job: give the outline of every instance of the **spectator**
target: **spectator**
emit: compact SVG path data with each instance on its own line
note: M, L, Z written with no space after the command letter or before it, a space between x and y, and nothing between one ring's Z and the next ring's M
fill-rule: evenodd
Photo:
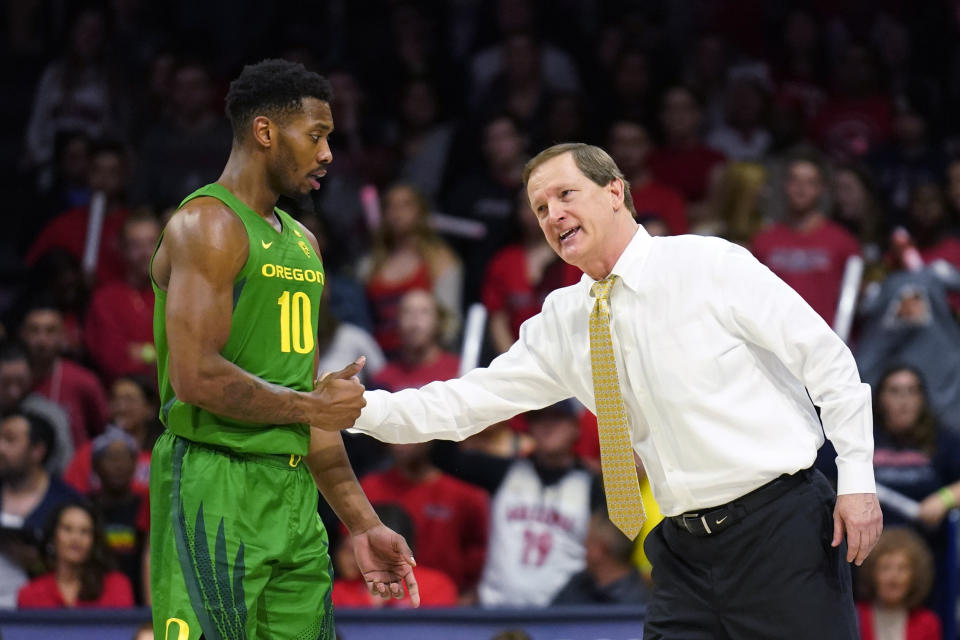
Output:
M878 266L882 256L882 249L887 237L886 218L883 205L883 199L873 177L863 165L852 163L845 163L838 166L833 173L833 192L831 200L835 203L832 218L859 241L865 261L870 265Z
M80 260L64 248L54 248L47 252L30 268L16 304L11 311L12 327L35 301L38 295L49 298L48 302L61 311L64 321L64 341L63 354L75 359L82 358L84 353L83 336L83 320L87 307L89 288L80 265Z
M18 255L38 234L43 227L55 216L67 210L87 205L90 197L88 182L91 144L90 138L83 131L61 131L55 136L53 162L49 185L41 185L31 197L30 204L32 210L30 216L24 216L17 220L10 220L17 232L14 236L18 242L10 247L15 248Z
M376 329L374 335L388 357L395 356L400 348L398 321L398 307L400 299L406 292L416 289L423 289L434 292L440 305L449 313L459 314L463 274L461 262L445 243L436 236L429 226L429 205L425 198L411 186L399 184L389 189L384 196L384 220L374 239L373 249L361 271L366 273L366 291L374 312Z
M749 162L758 162L764 159L772 143L772 137L766 126L766 112L771 87L766 67L760 64L738 66L731 70L725 93L725 117L723 123L711 129L707 137L707 145L734 161Z
M953 427L960 411L960 330L948 304L947 290L960 291L960 278L956 273L935 268L926 268L919 271L900 271L893 273L878 285L868 288L861 304L861 330L855 354L863 381L876 386L892 362L905 363L921 372L928 385L929 402L933 411Z
M939 182L944 175L947 164L945 154L930 130L929 107L921 106L913 96L900 95L894 103L893 138L890 143L882 146L869 156L868 161L892 211L896 224L902 224L909 209L913 192L921 184Z
M105 541L119 570L126 575L134 589L137 602L144 602L143 594L138 592L143 584L142 573L142 558L149 531L141 526L144 511L148 509L148 493L136 487L133 482L140 450L139 443L129 433L114 427L94 439L92 453L94 470L99 480L100 489L90 496L91 502L104 526Z
M950 219L950 212L944 192L935 182L926 182L917 185L910 198L908 227L924 262L931 263L939 259L945 260L960 270L960 240L954 234L955 230Z
M655 70L648 53L637 46L622 46L613 61L613 68L604 74L610 84L608 98L602 101L601 107L605 112L604 123L619 120L628 120L638 122L648 122L655 113L654 92L655 88L654 75Z
M134 212L124 223L120 237L125 266L123 279L101 284L93 293L85 324L85 342L90 355L108 382L124 375L156 375L156 354L153 343L153 319L154 293L150 279L149 266L161 232L159 222L147 211Z
M862 640L879 640L885 638L900 640L942 640L941 624L935 613L922 605L930 591L933 579L933 558L927 546L919 536L908 529L895 527L884 531L872 553L865 562L860 573L862 596L857 605Z
M21 589L18 598L18 609L39 608L122 608L135 606L130 582L123 573L111 570L111 560L104 539L104 533L95 513L90 506L80 502L63 504L51 514L45 531L44 542L51 571L31 581Z
M473 604L476 600L476 589L486 552L489 511L488 497L485 492L442 472L429 461L430 444L420 443L389 446L393 467L385 471L366 475L360 484L371 503L395 503L404 509L412 519L416 535L418 571L421 565L441 570L453 580L460 594L460 604Z
M491 88L502 74L514 73L523 76L524 72L510 69L511 61L516 61L516 57L511 57L511 42L516 46L517 42L512 36L520 36L529 42L525 46L533 46L532 59L526 62L526 66L535 68L539 72L542 68L542 77L550 90L576 91L580 86L575 62L565 51L549 44L541 45L534 40L531 30L536 28L534 3L529 0L497 0L496 9L497 29L501 37L499 41L479 51L471 60L469 98L474 105L482 96L491 92Z
M726 89L728 82L731 60L731 50L723 35L713 32L707 32L698 38L690 54L683 61L688 67L683 73L683 82L701 97L705 127L707 131L720 125L724 119Z
M628 120L617 120L610 127L607 138L607 148L629 182L634 207L638 218L653 217L664 222L672 235L687 234L688 228L685 202L682 195L676 190L657 181L650 172L648 165L648 159L653 148L648 132L640 122Z
M0 415L7 415L19 411L23 411L38 416L51 425L55 435L55 444L45 466L48 472L54 475L61 475L74 454L74 449L68 416L62 408L39 394L31 392L33 378L26 354L19 346L13 343L0 345Z
M375 607L406 608L410 606L408 599L383 599L371 595L354 557L353 537L344 534L334 556L336 578L333 587L333 602L335 607L352 608L371 608ZM420 603L421 607L443 607L457 605L457 593L456 584L445 573L422 562L418 562L416 576L419 587L422 591ZM409 541L416 540L417 531L409 514L399 505L388 503L374 504L374 510L383 523ZM420 557L422 549L411 542L410 547L415 557Z
M149 484L149 471L153 444L162 428L158 421L159 403L157 387L152 380L140 377L120 377L113 383L109 402L110 416L109 428L116 427L130 435L138 445L138 453L133 479L134 490L146 494ZM100 478L93 467L93 442L89 441L77 450L64 475L64 480L77 491L85 495L102 489Z
M649 599L650 591L637 569L631 563L634 545L609 519L606 513L596 513L591 517L585 543L586 553L586 569L573 576L554 598L552 604L557 605L592 604L643 604Z
M439 196L447 165L447 159L453 139L453 125L441 119L442 113L436 86L427 79L418 78L410 81L404 86L400 98L400 114L401 124L399 144L399 179L419 189L427 198L434 200Z
M91 193L102 192L106 199L106 209L100 236L94 281L101 283L124 277L123 258L120 247L120 234L128 212L125 202L125 189L127 178L127 153L123 146L115 143L100 143L92 150L88 182ZM42 256L56 248L66 249L80 263L85 251L90 214L89 204L67 210L47 224L33 242L26 255L26 263L32 266L37 264Z
M570 401L563 402L526 414L529 433L534 441L533 451L529 459L498 458L474 451L461 451L454 443L438 442L434 444L432 461L444 471L487 490L492 495L490 537L485 565L479 591L481 606L534 607L547 605L572 576L585 568L585 541L591 512L604 504L600 479L580 466L572 450L581 432L578 417Z
M106 64L102 57L105 31L105 16L101 11L91 8L79 12L71 26L66 40L64 53L45 68L38 83L26 130L26 146L30 164L41 169L40 184L49 183L49 164L53 158L55 140L58 133L69 130L81 131L93 139L116 131L124 115L119 94L115 90Z
M476 113L482 117L487 117L491 114L506 113L517 120L525 128L529 130L544 119L550 94L559 90L574 91L578 88L556 86L555 79L544 73L542 65L542 44L532 31L517 31L507 35L502 42L503 64L500 72L476 103Z
M441 342L445 313L434 295L422 289L414 289L406 293L400 299L397 317L399 332L399 347L397 359L389 359L387 365L371 380L374 386L392 391L407 388L417 388L435 380L446 380L459 376L460 357L443 349Z
M521 323L540 311L547 294L559 287L571 285L579 280L582 272L561 260L546 241L526 196L521 191L516 198L515 216L521 231L522 242L504 248L495 255L488 266L482 293L482 300L489 314L488 326L495 356L504 352L517 340Z
M200 60L186 59L175 65L172 75L172 89L170 93L170 115L147 131L143 140L134 190L136 201L158 210L174 207L188 194L217 178L229 152L232 138L230 127L223 115L214 108L215 85L210 68Z
M784 188L787 200L788 214L785 222L775 224L757 234L753 241L753 251L756 257L802 296L807 303L829 323L833 322L844 270L847 259L859 253L857 242L846 230L828 219L823 212L824 170L814 157L798 155L788 165Z
M75 362L61 356L64 343L64 323L63 314L46 301L41 300L34 303L25 315L20 328L20 337L26 350L33 376L33 391L47 398L62 407L69 415L74 446L78 448L103 429L108 413L106 397L100 382L93 373Z
M294 217L316 236L320 253L324 259L324 269L325 277L323 293L324 304L328 306L330 312L338 321L353 325L367 332L374 331L369 306L363 286L353 275L357 254L349 254L349 250L339 242L330 243L326 224L319 213L309 210L299 210ZM366 369L373 363L368 362Z
M928 404L923 378L916 369L895 365L876 384L874 444L874 466L877 483L888 487L920 503L916 525L931 546L936 557L934 581L934 603L939 612L953 611L954 604L948 597L946 563L947 546L951 543L942 524L948 510L957 506L960 495L960 440L953 429L943 428ZM908 522L904 516L891 509L885 509L884 519L887 524L899 524Z
M826 59L827 48L824 44L823 30L819 24L812 8L796 5L785 13L779 40L783 45L774 56L774 74L777 85L776 101L781 105L795 105L801 120L808 121L813 119L826 102L825 82L829 65Z
M374 337L366 330L349 322L343 322L336 318L331 310L328 302L331 279L328 273L318 315L317 327L318 335L317 339L318 371L338 371L361 356L366 356L366 364L359 374L360 381L366 384L370 377L376 375L386 365L386 359Z
M663 145L650 153L649 166L656 179L682 193L688 205L688 214L692 227L701 220L709 218L708 203L711 190L719 176L726 158L723 154L706 146L702 139L701 129L703 120L702 105L693 90L680 86L675 86L664 92L661 102L660 119L663 136Z
M922 523L932 528L940 525L949 509L960 503L960 440L950 429L943 429L928 403L926 389L920 372L908 366L894 365L880 378L876 386L874 467L877 482L920 502L919 518ZM887 513L884 518L889 522L897 522L897 513Z
M0 420L0 512L2 519L0 526L0 608L11 608L15 606L18 589L27 582L28 572L36 571L41 561L41 545L42 531L48 515L60 505L79 497L55 476L46 471L44 465L55 446L52 427L40 417L24 413L10 413Z
M893 110L889 99L882 91L880 70L874 52L868 47L860 43L852 42L846 46L834 68L833 89L831 96L812 122L811 131L816 142L832 158L840 160L851 160L864 157L889 139L892 130Z
M555 141L573 141L593 139L591 123L595 120L588 115L588 107L584 94L568 92L550 94L542 121L534 130L535 148L547 147Z
M479 297L483 274L488 262L497 251L513 241L516 232L511 219L516 197L522 186L522 170L527 159L526 150L527 142L526 133L514 118L502 114L486 121L481 128L484 167L471 171L456 179L446 196L444 209L447 213L481 223L483 230L483 237L464 239L456 244L457 251L464 261L464 299L468 304Z

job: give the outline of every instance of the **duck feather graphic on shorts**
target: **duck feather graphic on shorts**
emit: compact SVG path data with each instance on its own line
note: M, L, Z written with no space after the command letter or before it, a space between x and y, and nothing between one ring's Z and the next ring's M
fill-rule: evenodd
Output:
M211 559L207 540L202 502L198 509L194 527L193 544L193 562L204 602L204 606L222 638L246 638L247 613L242 582L245 572L243 542L238 547L234 564L234 576L231 582L226 557L226 540L223 518L220 519L215 546L215 563Z

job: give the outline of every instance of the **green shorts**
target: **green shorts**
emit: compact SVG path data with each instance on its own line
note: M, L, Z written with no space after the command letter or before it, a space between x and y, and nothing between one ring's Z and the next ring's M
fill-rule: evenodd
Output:
M297 456L238 454L189 441L166 431L155 444L151 462L151 587L155 638L164 640L227 640L268 638L306 640L332 640L335 636L331 596L332 578L327 535L317 513L317 492L311 473Z

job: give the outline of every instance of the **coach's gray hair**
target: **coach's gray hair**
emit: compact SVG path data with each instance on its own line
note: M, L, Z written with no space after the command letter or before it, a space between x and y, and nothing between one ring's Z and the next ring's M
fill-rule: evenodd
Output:
M599 147L582 143L562 143L547 148L528 161L523 170L523 182L525 189L533 171L546 162L565 153L571 153L576 165L582 174L598 185L606 187L612 179L620 179L624 186L624 204L635 219L636 213L631 194L630 185L613 159L606 151Z

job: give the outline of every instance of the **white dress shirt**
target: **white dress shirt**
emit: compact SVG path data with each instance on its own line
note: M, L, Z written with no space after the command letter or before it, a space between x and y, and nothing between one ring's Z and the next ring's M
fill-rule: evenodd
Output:
M620 277L611 291L611 331L620 382L630 422L633 447L642 460L661 511L670 516L724 504L785 473L791 473L812 466L825 431L837 450L838 493L875 493L870 387L860 381L855 361L844 343L800 296L740 246L715 238L684 236L651 238L641 226L611 271ZM541 312L521 325L519 341L486 368L476 369L459 378L399 392L371 391L365 393L367 404L354 428L386 442L402 443L442 439L461 440L500 420L574 396L595 413L587 319L594 303L589 290L594 281L585 275L579 283L550 293ZM821 408L822 429L813 402Z

